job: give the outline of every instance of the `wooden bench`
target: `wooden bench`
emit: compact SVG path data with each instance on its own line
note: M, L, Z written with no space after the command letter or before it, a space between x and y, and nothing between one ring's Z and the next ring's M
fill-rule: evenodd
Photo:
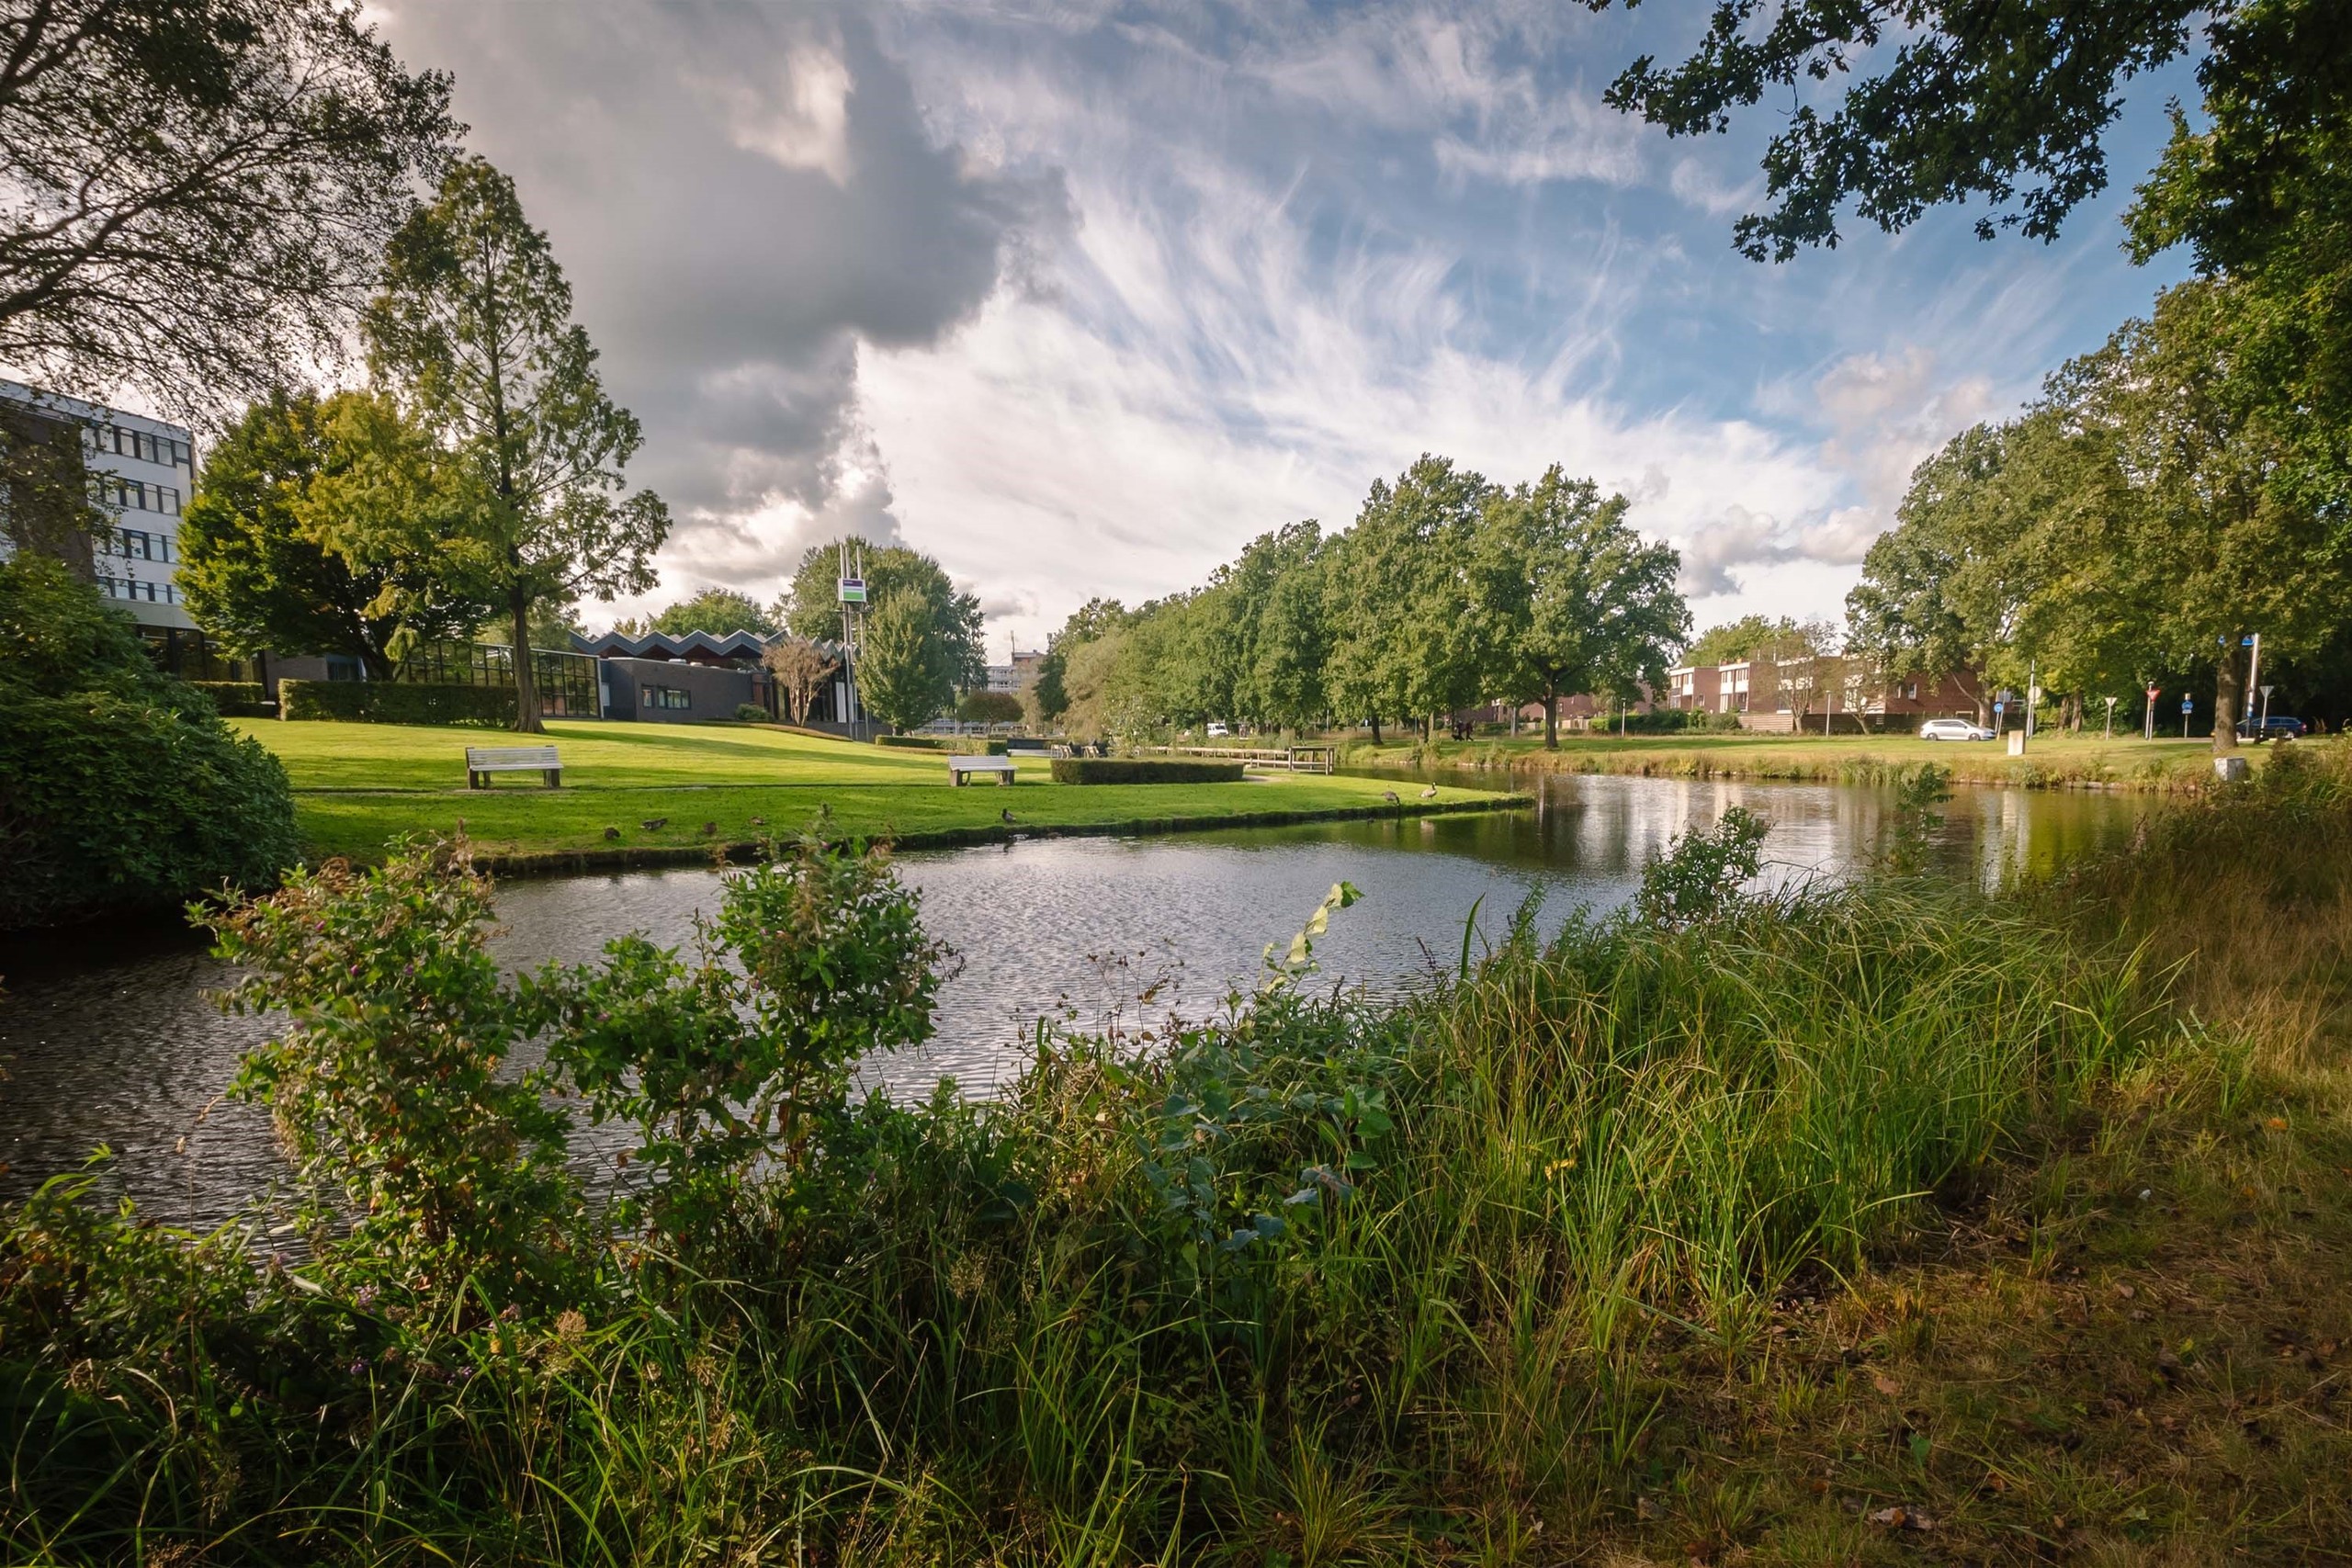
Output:
M969 777L978 774L994 774L999 784L1012 784L1015 781L1015 761L1009 756L952 755L946 759L952 786L962 786Z
M466 747L466 761L469 789L489 788L492 773L532 772L543 773L546 788L560 788L561 766L555 745L530 747Z

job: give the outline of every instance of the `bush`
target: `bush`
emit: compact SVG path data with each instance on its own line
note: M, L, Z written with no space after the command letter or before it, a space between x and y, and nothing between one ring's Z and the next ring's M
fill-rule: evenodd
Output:
M512 687L384 682L328 682L287 680L279 682L279 715L287 720L324 720L430 725L473 725L500 728L513 725L516 712L515 693Z
M209 696L223 716L261 716L269 712L265 687L259 682L188 682L187 686Z
M256 742L230 731L206 695L158 673L126 618L56 561L28 556L0 564L0 929L20 928L141 908L168 908L228 884L242 887L267 886L297 854L290 787L281 764Z
M770 723L773 717L764 708L753 704L741 704L735 709L735 716L738 721L749 723Z
M1012 694L984 690L965 693L956 705L956 716L962 722L982 724L1012 724L1021 722L1024 716L1021 699Z
M1052 777L1056 783L1080 784L1183 784L1240 782L1244 776L1244 766L1241 762L1160 760L1064 758L1051 761Z

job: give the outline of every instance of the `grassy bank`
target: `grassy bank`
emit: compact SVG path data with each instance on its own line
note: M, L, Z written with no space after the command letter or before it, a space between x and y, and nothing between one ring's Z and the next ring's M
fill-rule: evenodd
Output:
M496 733L439 728L255 720L241 724L284 761L295 785L298 823L311 854L373 858L396 836L465 831L485 859L511 866L654 863L716 851L748 849L767 834L796 832L823 810L837 832L891 837L905 845L961 842L1006 832L1144 831L1263 824L1374 812L1483 809L1507 804L1492 792L1447 787L1427 801L1415 789L1392 807L1381 784L1363 779L1278 776L1227 784L1063 785L1051 782L1044 760L1022 761L1016 784L949 786L944 759L926 752L883 749L764 727L639 725L551 720L548 736L564 760L563 787L546 791L535 775L506 775L490 791L464 788L463 748L504 743Z
M1396 1008L1376 1009L1297 983L1155 1039L1040 1038L1035 1065L1002 1103L854 1110L692 1236L566 1244L563 1296L523 1296L488 1272L392 1258L255 1270L238 1235L192 1246L51 1195L11 1219L0 1254L0 1371L16 1421L0 1539L25 1560L461 1562L2164 1563L2340 1562L2351 1536L2352 1082L2345 1075L2352 918L2352 751L2308 747L2253 788L2165 809L2127 853L1999 899L1898 878L1770 899L1683 897L1677 920L1575 921L1551 943L1525 934ZM1720 891L1688 852L1653 884Z
M1925 761L1948 769L1960 783L2036 788L2096 787L2165 793L2200 791L2211 776L2209 741L2047 735L2036 736L2028 757L2011 758L2001 742L1927 742L1911 736L1792 736L1741 733L1703 733L1662 736L1563 735L1558 750L1545 751L1539 736L1426 744L1351 742L1345 753L1351 766L1417 768L1441 766L1513 772L1560 772L1685 778L1733 778L1876 784L1890 783ZM2242 751L2256 768L2264 765L2269 747L2248 747Z

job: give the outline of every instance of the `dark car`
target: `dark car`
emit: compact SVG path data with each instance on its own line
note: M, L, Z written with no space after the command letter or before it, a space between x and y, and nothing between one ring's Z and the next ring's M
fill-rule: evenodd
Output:
M2307 727L2299 717L2274 715L2263 719L2240 722L2236 732L2240 739L2256 740L2300 738L2306 733Z

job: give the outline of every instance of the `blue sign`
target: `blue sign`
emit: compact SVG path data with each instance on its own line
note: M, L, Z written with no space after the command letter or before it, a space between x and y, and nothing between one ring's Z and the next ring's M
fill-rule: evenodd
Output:
M2185 694L2182 699L2180 710L2183 716L2189 716L2193 711L2194 705L2193 697Z
M2003 701L1996 701L1994 705L1994 710L1997 716L2005 712L2006 705Z

